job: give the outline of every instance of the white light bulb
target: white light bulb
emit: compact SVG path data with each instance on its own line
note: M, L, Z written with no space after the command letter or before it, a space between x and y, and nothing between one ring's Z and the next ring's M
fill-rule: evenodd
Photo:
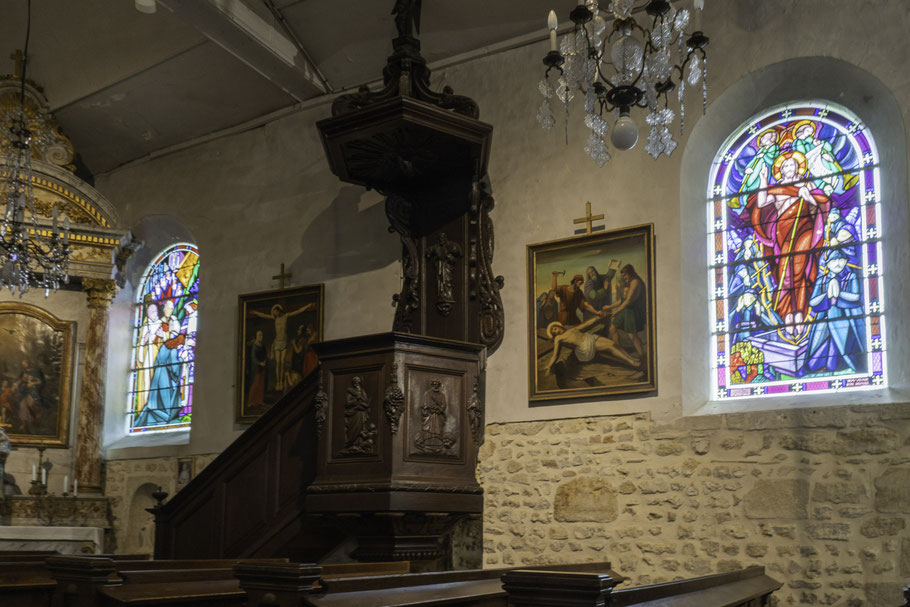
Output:
M134 0L134 5L136 10L143 13L148 14L154 14L157 9L156 0Z
M638 140L638 131L636 123L628 115L628 113L623 113L615 124L611 134L611 141L615 148L621 150L628 150L633 148L636 144Z

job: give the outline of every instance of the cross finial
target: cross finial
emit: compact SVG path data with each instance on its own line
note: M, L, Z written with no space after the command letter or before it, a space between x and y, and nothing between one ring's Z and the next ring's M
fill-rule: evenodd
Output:
M592 228L593 221L604 220L604 214L592 215L591 212L591 202L586 202L586 215L583 217L577 218L573 220L573 224L580 224L584 223L587 224L584 233L586 234L590 234L594 231L604 229L603 225L596 228ZM583 233L580 229L575 232L578 233Z
M25 56L20 48L15 51L15 52L10 55L10 59L12 59L15 63L15 69L14 76L18 78L22 75L24 66Z
M285 280L292 277L292 272L285 272L285 264L281 263L280 267L280 271L278 275L271 276L273 280L279 280L279 288L281 289L285 288Z

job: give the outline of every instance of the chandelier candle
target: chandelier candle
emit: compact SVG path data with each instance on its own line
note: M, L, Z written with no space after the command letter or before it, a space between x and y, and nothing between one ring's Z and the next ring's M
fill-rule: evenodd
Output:
M706 47L710 39L700 31L686 34L691 12L685 8L676 8L670 0L650 0L640 9L634 9L634 0L612 0L608 11L601 11L596 0L586 0L569 13L575 28L556 44L556 18L552 10L548 21L551 49L543 61L547 68L538 88L544 98L536 117L543 128L550 129L556 124L551 101L554 97L566 107L567 121L569 104L579 92L583 99L585 125L591 130L584 150L602 167L611 157L605 141L610 128L603 114L612 114L617 118L610 140L617 149L631 149L638 141L638 128L631 116L632 108L648 109L645 121L650 128L645 150L656 159L662 154L669 156L678 145L669 128L676 118L676 112L670 107L671 93L675 90L681 133L684 127L684 98L686 86L702 86L703 112L706 108ZM703 0L694 0L699 22ZM651 24L640 25L636 13ZM672 54L678 55L677 63L671 63Z

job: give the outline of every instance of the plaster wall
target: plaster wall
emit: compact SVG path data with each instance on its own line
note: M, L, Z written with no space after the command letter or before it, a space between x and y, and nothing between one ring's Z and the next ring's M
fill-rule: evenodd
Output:
M910 79L901 67L910 54L905 35L909 17L901 1L870 2L861 21L821 0L725 3L710 7L704 27L712 34L708 115L700 116L698 95L688 98L688 129L673 157L655 162L641 150L615 154L610 164L599 170L583 151L586 135L579 119L571 121L566 146L562 123L547 133L535 124L543 43L498 54L435 73L435 86L447 84L479 101L483 119L495 126L490 172L497 202L494 271L505 276L506 333L502 348L488 361L487 418L490 422L561 418L599 414L649 411L655 419L669 420L705 405L707 389L686 379L706 374L708 354L702 333L689 327L706 327L707 314L702 304L704 227L703 192L710 160L726 134L761 108L764 101L783 101L790 95L832 97L872 121L884 106L893 118L872 134L898 156L885 167L898 176L906 174L906 123L910 109L908 98ZM326 335L329 339L388 330L392 319L391 294L398 291L398 239L387 233L380 195L340 183L328 170L313 122L330 114L326 103L256 129L156 159L134 163L98 178L98 188L117 203L126 227L148 215L163 213L177 218L196 238L202 257L202 314L198 350L197 400L192 436L178 451L203 453L221 450L244 428L232 423L237 294L277 287L271 278L282 261L293 271L293 284L326 282ZM606 213L607 229L652 222L656 232L658 391L644 397L529 407L526 396L527 349L526 245L573 235L572 218L581 214L587 200ZM888 352L903 352L908 342L898 329L904 325L902 272L907 271L907 178L890 180L885 212L889 219L886 246L895 265L886 289L889 308ZM773 80L774 66L796 56L854 65L852 80L828 82L810 69L782 72ZM892 392L849 397L850 402L899 402L907 380L892 356ZM789 405L780 398L753 405L767 409ZM135 449L115 456L150 455ZM840 394L816 404L842 402Z

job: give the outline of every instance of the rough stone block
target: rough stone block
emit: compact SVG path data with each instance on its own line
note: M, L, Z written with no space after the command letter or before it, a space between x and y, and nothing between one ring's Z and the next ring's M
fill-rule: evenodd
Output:
M876 490L875 497L875 507L877 511L885 513L910 513L910 467L895 467L888 470L874 481Z
M681 455L685 450L685 446L680 442L660 441L657 446L656 453L659 456L666 456Z
M752 489L743 497L743 505L745 514L748 518L757 519L771 518L794 519L802 519L807 518L807 506L809 491L808 481L804 479L788 480L757 480Z
M897 517L885 517L877 516L863 523L860 529L860 533L864 536L869 538L886 537L891 537L902 531L905 527L905 519Z
M903 600L902 589L900 585L896 583L866 583L865 590L867 605L872 606L880 606L899 605Z
M897 434L886 428L878 428L872 427L838 432L835 448L835 453L841 455L878 454L891 453L898 445Z
M850 482L831 482L829 483L819 482L815 484L812 499L819 502L828 502L838 504L857 504L862 502L867 496L866 487L862 483Z
M557 521L566 522L612 522L618 517L618 508L616 492L612 485L606 480L598 477L578 477L559 485L554 501L554 516Z
M847 541L850 536L850 526L844 523L819 523L810 525L807 530L809 537L819 540L828 540Z

